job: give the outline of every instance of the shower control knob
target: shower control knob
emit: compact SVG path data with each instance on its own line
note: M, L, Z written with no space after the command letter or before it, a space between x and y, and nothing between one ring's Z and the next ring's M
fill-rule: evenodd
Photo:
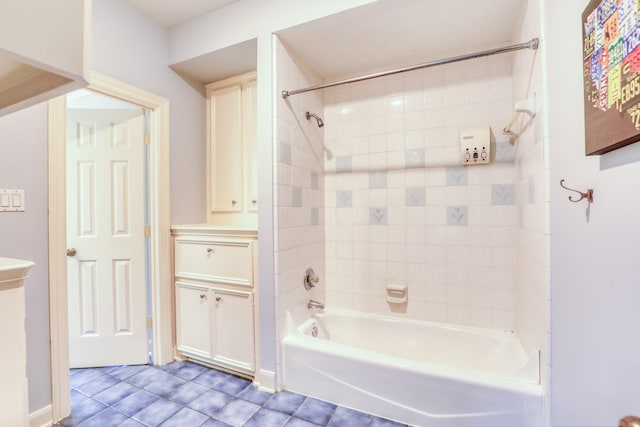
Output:
M305 274L304 283L305 289L309 290L310 289L314 287L319 281L319 277L315 275L315 273L313 269L310 268L306 270Z

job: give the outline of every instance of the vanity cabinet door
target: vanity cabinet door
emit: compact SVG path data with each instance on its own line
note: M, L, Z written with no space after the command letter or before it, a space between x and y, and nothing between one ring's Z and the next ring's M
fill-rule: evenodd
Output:
M255 369L254 340L254 325L253 292L228 289L215 288L215 326L214 361L226 366L249 373L253 373Z
M211 204L210 209L214 211L224 211L229 212L242 211L243 189L243 178L242 139L243 135L242 124L242 87L238 85L218 90L211 93L209 98L210 108L210 171Z
M180 282L176 282L176 320L177 346L178 350L187 354L200 358L212 359L212 300L214 297L214 291L209 287L195 284Z

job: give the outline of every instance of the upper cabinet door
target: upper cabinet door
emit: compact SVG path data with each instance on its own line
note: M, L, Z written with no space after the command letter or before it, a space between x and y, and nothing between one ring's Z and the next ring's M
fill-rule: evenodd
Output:
M208 223L220 226L240 226L252 229L257 227L258 196L257 191L257 81L255 72L249 72L207 85L208 145L208 170L207 189Z
M211 186L211 211L242 211L242 194L243 182L242 141L242 87L237 85L214 92L210 96L210 129L211 135L210 144Z
M256 81L252 81L245 86L244 93L244 113L243 118L244 126L244 139L246 170L246 183L247 205L248 210L253 212L257 211L258 198L257 183L258 181L257 174L258 169L257 162L257 86Z

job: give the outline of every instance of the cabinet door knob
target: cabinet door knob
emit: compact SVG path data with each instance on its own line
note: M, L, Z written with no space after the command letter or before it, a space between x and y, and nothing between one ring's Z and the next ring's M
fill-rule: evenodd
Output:
M218 302L222 300L222 297L218 296L214 299L216 299L217 302L218 300Z
M253 200L251 201L253 205L256 205L257 204L257 200Z
M234 207L237 203L237 201L236 200L232 200L231 202Z
M206 298L206 294L200 294L200 299L205 299Z
M212 248L207 248L207 253L209 253L209 254L214 252L214 249Z

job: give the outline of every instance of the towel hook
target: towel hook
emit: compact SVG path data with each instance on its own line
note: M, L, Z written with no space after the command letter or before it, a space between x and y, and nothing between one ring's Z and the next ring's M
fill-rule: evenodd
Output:
M593 189L589 189L588 188L586 192L581 192L577 190L573 189L570 188L564 185L564 180L563 178L560 182L560 186L565 189L579 194L581 198L577 199L574 199L573 196L569 196L568 198L570 201L575 203L580 201L586 198L589 203L593 203Z

